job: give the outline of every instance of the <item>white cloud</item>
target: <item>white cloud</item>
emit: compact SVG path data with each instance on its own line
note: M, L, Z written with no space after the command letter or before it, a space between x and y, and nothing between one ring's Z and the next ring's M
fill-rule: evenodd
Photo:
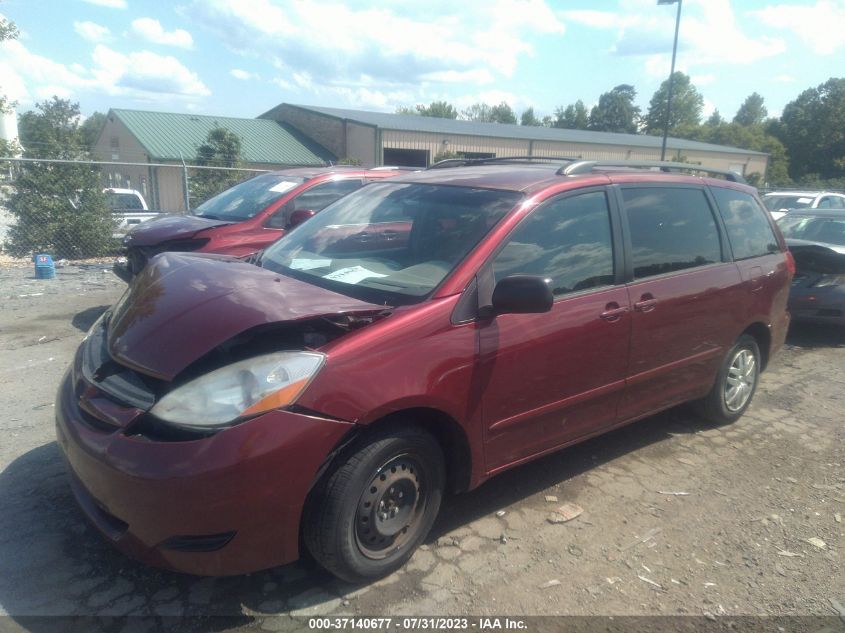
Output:
M110 30L106 27L90 21L73 21L73 28L78 35L87 41L96 43L106 41L111 38Z
M243 80L260 79L260 75L256 73L251 72L238 68L234 68L236 69L231 69L229 74L233 77L239 80Z
M109 8L122 9L126 9L127 5L126 0L83 0L90 4L104 7Z
M534 54L533 42L542 35L561 35L565 26L545 0L499 0L444 4L444 11L433 7L422 20L402 3L382 3L372 6L328 0L281 2L277 0L196 0L182 14L211 30L231 49L241 54L269 61L282 71L288 84L294 72L307 73L314 83L333 85L366 74L383 84L401 85L403 90L410 90L421 83L486 85L497 79L513 76L520 60Z
M730 0L687 0L683 5L680 27L678 54L679 65L683 62L689 67L713 65L735 65L750 64L783 53L787 47L782 39L769 36L751 37L739 27ZM668 61L665 73L656 71L658 62L649 56L667 57L671 54L676 15L675 6L659 6L652 0L620 0L617 12L585 10L563 12L564 18L595 28L618 30L617 41L612 50L617 54L625 56L645 56L647 74L668 74Z
M616 12L611 12L595 10L567 10L562 13L564 19L569 20L584 26L603 29L616 28L623 28L628 25L636 23L638 19L636 16L631 16Z
M94 50L93 57L96 67L92 72L98 82L103 85L114 87L119 91L124 90L191 96L210 96L210 91L196 75L172 56L164 56L148 51L140 51L125 55L99 44Z
M814 5L783 4L771 5L759 10L751 11L750 14L769 27L790 31L803 40L806 45L819 55L831 55L845 44L845 0L817 0Z
M693 84L698 87L705 86L713 83L716 79L716 74L700 74L698 75L692 75L690 79Z
M787 74L781 74L774 77L775 81L783 83L790 83L796 81L796 79L794 76Z
M56 95L61 97L78 99L81 92L92 92L151 101L176 98L183 101L196 100L211 94L197 75L172 56L163 56L147 51L139 51L126 54L119 53L102 44L98 44L93 51L91 64L87 67L79 64L66 65L28 50L22 41L11 40L0 44L0 74L3 78L3 88L8 97L25 105Z
M190 33L183 29L176 29L172 31L166 31L158 20L147 17L134 19L131 25L131 32L147 41L155 44L179 47L187 49L191 49L193 45L193 39Z

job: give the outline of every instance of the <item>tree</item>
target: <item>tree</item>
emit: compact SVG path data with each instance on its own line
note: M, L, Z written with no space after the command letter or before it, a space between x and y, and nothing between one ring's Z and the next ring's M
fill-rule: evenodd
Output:
M520 119L520 125L525 126L537 126L535 127L543 126L543 122L535 116L534 109L533 107L529 107L529 108L522 112Z
M797 180L805 180L813 175L825 179L845 177L845 78L832 78L823 84L804 91L784 108L779 125L768 125L778 136L786 147L790 160L790 175Z
M469 121L513 124L517 123L516 115L510 106L506 102L502 102L494 106L484 103L478 103L474 104L462 112L462 118Z
M768 112L764 104L764 97L755 92L748 96L739 109L733 120L734 123L746 126L762 124L766 119Z
M765 180L771 184L783 186L791 184L788 172L789 161L784 145L776 138L767 132L762 124L745 126L735 122L729 123L723 122L716 125L706 125L701 127L698 139L706 142L751 150L769 154L769 163ZM764 175L758 174L759 179Z
M25 256L37 252L48 252L59 258L79 258L100 256L111 252L116 245L112 237L114 223L103 192L98 170L87 164L56 164L37 162L22 164L8 207L16 222L10 229L5 247L12 255ZM80 114L78 104L54 97L36 105L36 110L21 114L19 127L26 158L81 160L91 159L79 122Z
M430 106L417 105L416 109L420 116L430 117L452 119L457 119L458 116L458 112L456 108L450 104L444 101L435 101L428 105Z
M673 76L673 91L668 130L670 135L689 138L695 135L699 125L704 103L702 96L694 86L688 76L680 71L676 71ZM647 113L644 119L645 130L648 134L663 135L666 119L669 79L666 79L661 85L651 99Z
M713 113L708 118L705 123L705 126L712 127L716 127L726 122L719 112L718 109L714 109Z
M565 107L557 107L554 113L555 118L551 125L552 127L570 129L587 129L589 125L589 116L586 108L584 104L581 100L577 100L576 102Z
M197 165L201 166L235 168L241 165L242 143L240 137L226 128L218 127L209 131L206 138L206 142L198 147L195 160ZM190 192L191 206L195 207L240 181L242 177L237 171L208 169L201 169L192 175L190 181Z
M106 115L100 112L93 112L81 125L81 131L87 147L91 152L106 121Z
M19 32L15 23L0 15L0 42L7 40L18 38ZM11 104L5 95L0 94L0 114L9 112Z
M411 108L402 106L397 108L396 114L414 115L437 118L456 119L458 116L458 111L454 106L445 101L435 101L426 106L418 103L413 109Z
M601 131L627 133L632 134L637 132L640 118L640 108L633 103L637 93L633 86L626 84L615 86L611 91L602 94L597 105L592 108L589 118L589 129Z

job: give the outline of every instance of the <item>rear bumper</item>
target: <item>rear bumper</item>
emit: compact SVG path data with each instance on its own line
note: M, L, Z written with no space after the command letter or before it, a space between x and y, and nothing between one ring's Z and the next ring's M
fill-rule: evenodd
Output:
M795 292L790 296L789 307L793 320L797 322L824 323L835 325L845 325L845 288L839 287L821 288L811 291Z
M327 457L353 424L276 410L206 438L187 441L161 441L130 434L131 423L124 429L106 430L80 408L75 372L69 371L63 380L56 403L56 426L58 443L68 466L73 493L86 516L110 542L127 554L145 563L196 575L228 575L246 573L286 563L298 559L300 516L308 491Z

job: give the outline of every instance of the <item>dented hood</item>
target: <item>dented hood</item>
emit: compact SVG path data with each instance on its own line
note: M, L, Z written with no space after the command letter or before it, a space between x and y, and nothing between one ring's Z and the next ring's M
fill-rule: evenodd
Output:
M795 260L797 271L801 273L815 272L825 274L845 274L845 246L795 239L787 239L786 243Z
M304 320L324 316L383 312L386 306L364 302L224 256L177 253L165 253L154 258L136 279L112 311L108 332L109 351L114 359L149 375L169 381L193 362L234 336L259 325Z
M124 246L150 246L159 244L166 241L191 238L199 232L214 227L232 224L230 221L206 218L192 215L164 215L141 223L131 230L124 239Z

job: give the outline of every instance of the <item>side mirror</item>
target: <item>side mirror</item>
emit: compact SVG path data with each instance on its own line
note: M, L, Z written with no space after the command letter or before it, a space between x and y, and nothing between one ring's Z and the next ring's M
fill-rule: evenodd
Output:
M309 209L296 209L291 213L287 229L291 229L306 221L317 214L316 211Z
M522 313L543 313L551 310L554 300L550 279L535 275L515 274L500 280L494 288L492 299L493 314Z

